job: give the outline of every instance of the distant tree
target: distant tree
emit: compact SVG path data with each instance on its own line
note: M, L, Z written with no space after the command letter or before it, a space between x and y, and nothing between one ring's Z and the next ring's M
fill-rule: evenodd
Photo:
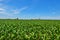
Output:
M15 18L18 20L20 18Z
M39 19L40 21L40 18Z

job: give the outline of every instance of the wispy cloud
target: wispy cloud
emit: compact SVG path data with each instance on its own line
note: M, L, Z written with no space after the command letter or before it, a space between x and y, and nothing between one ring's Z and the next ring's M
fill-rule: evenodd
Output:
M0 11L2 11L6 9L0 8Z
M21 8L17 9L19 8L14 8L5 4L6 3L10 2L12 0L0 0L1 4L0 2L0 17L4 18L3 17L3 14L6 18L6 16L9 17L13 17L19 15L25 10L29 7L25 6ZM1 15L2 15L2 16L1 17Z
M27 9L29 7L23 7L19 9L15 9L11 10L13 14L18 14Z
M0 14L1 14L9 16L16 16L14 15L19 14L28 8L29 7L23 7L19 9L15 8L17 9L15 9L8 7L6 5L3 7L4 6L0 7Z
M29 7L24 7L19 10L22 11L28 8Z
M4 8L0 8L0 14L4 14L5 9Z

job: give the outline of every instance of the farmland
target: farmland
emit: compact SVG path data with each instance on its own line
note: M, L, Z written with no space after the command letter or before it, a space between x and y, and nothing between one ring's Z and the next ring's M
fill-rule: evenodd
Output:
M15 19L11 20L4 19L6 20L0 19L0 40L59 40L60 38L60 20L13 20Z

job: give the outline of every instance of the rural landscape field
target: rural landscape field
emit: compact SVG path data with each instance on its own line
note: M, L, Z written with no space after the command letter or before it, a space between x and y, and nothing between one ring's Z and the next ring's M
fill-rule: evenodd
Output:
M4 19L0 19L0 40L60 40L60 20L19 20L11 19L13 20L6 19L2 20Z
M0 0L0 40L60 40L60 0Z

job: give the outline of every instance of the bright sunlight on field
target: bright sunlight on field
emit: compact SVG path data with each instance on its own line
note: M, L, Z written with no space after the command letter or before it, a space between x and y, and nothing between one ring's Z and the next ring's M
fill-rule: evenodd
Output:
M60 21L58 20L0 20L0 40L59 40L60 38Z

